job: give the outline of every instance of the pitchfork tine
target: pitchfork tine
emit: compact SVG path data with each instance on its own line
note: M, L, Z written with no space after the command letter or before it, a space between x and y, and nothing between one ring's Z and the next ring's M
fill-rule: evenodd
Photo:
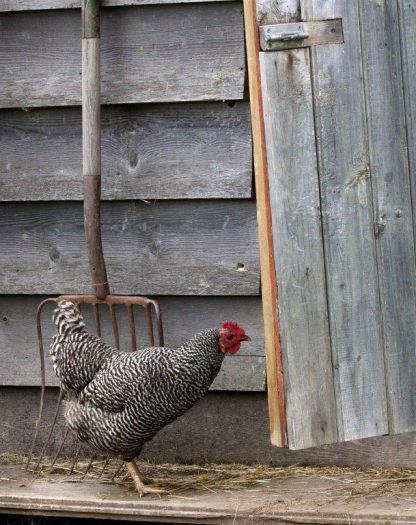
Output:
M69 433L69 429L67 428L64 435L57 452L56 453L51 464L49 468L52 469L56 461L60 454L67 437Z
M60 391L53 421L49 431L48 437L42 448L38 461L34 468L34 471L36 471L40 464L45 454L47 448L50 442L53 431L55 427L63 397L63 393L61 389Z
M84 479L91 468L94 460L95 460L97 456L98 455L94 453L91 457L86 469L84 473L81 478L82 481Z
M151 305L149 303L146 307L146 317L148 333L150 340L150 345L153 346L155 345L152 315L151 309Z
M45 362L43 342L42 328L41 323L41 313L44 306L47 302L51 302L49 298L40 304L37 310L37 325L38 345L40 358L41 374L41 396L39 409L38 418L36 422L35 431L30 450L26 464L26 471L30 464L33 452L37 439L39 431L40 423L42 418L44 405L45 395Z
M100 338L101 336L101 331L100 316L99 309L97 303L95 303L91 306L93 306L93 310L95 323L96 327L97 334Z
M125 467L125 463L123 461L119 466L115 473L113 475L110 479L112 481L122 473Z
M131 337L131 351L133 352L136 350L137 346L136 336L135 323L134 314L132 305L128 304L129 305L126 305L128 313L128 318Z
M69 474L70 476L74 471L75 467L78 461L79 455L82 448L82 443L80 443L77 448L74 458L73 462L72 462Z
M101 471L98 477L99 478L101 478L103 475L107 466L108 466L111 461L111 456L107 456L106 460L105 461Z
M115 305L111 304L109 304L109 309L111 314L111 318L114 337L116 349L120 350L120 344L118 327L116 314L116 310Z

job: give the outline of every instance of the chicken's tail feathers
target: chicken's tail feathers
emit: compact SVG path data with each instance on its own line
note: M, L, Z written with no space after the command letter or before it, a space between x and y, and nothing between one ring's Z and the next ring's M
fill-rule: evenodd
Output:
M65 336L71 333L80 332L85 330L85 324L80 311L71 301L65 300L57 302L57 307L53 313L53 320L57 328L58 334Z

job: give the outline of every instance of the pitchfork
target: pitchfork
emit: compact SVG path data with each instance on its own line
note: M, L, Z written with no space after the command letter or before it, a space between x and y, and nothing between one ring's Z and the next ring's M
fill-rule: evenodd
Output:
M158 346L163 346L163 331L160 307L156 301L142 296L129 296L111 295L102 247L100 209L101 183L100 60L100 21L99 0L82 0L82 115L84 206L84 226L90 266L95 295L62 295L58 297L45 299L39 306L37 312L37 325L41 370L41 395L38 419L26 467L30 466L39 431L44 409L46 380L45 373L45 360L42 330L42 313L45 306L63 300L69 300L77 306L89 305L92 309L97 335L101 336L100 304L109 309L115 346L120 350L120 338L116 310L116 306L126 306L130 335L131 350L135 351L137 345L134 306L143 308L146 317L148 341L151 346L156 345L153 327L153 313L156 317L157 325ZM40 455L35 464L34 471L38 468L48 448L58 417L63 397L61 389L57 404L54 417L46 440L43 445ZM53 467L61 451L68 434L67 430L49 467ZM79 445L71 467L73 472L82 445ZM90 469L94 457L92 457L85 473Z

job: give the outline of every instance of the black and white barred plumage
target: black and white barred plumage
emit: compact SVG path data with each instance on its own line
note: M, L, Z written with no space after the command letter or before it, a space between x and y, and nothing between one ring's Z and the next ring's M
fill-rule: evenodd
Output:
M136 352L119 352L99 338L88 334L79 310L71 302L61 301L54 313L54 319L57 329L50 351L54 364L54 369L66 394L66 419L69 426L77 435L80 440L87 442L95 449L120 455L126 461L133 459L140 451L143 443L149 440L163 427L192 407L207 391L220 370L224 355L219 348L219 330L213 329L203 331L177 349L162 347L147 348Z

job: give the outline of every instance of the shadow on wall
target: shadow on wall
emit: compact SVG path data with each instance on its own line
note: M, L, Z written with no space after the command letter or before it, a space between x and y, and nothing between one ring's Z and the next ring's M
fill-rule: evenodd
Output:
M191 463L214 462L269 463L280 465L289 465L297 463L314 465L375 466L416 468L416 434L412 433L359 440L350 442L313 448L296 452L271 446L269 442L266 393L245 393L211 392L186 414L160 431L155 438L143 448L142 458L157 462L178 462ZM26 453L29 448L38 409L39 389L27 387L0 387L0 411L2 418L0 425L0 452ZM47 389L46 413L51 421L58 391L55 387ZM63 430L63 419L59 428ZM56 436L56 440L61 437L61 433Z

